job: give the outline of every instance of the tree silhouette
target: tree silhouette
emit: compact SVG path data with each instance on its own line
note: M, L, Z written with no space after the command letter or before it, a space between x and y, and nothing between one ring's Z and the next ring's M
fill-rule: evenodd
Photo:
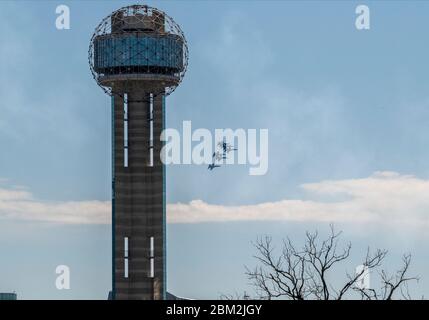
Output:
M255 288L257 297L263 299L279 299L302 300L312 299L321 300L341 300L347 298L369 300L390 300L396 298L411 299L407 284L411 281L418 281L418 277L409 277L408 273L411 261L411 254L405 254L402 259L403 265L397 272L391 275L381 268L383 261L387 254L387 250L378 249L372 252L368 249L362 264L365 268L354 274L346 274L346 280L340 285L334 286L329 280L329 275L335 272L334 268L349 259L352 246L350 242L340 247L340 237L343 232L336 232L331 224L329 237L321 241L317 232L306 232L305 245L298 250L290 239L283 240L281 252L276 255L271 237L258 238L254 245L257 252L255 257L259 263L252 269L246 268L246 274ZM379 273L380 285L378 290L360 285L360 281L366 272L375 272Z

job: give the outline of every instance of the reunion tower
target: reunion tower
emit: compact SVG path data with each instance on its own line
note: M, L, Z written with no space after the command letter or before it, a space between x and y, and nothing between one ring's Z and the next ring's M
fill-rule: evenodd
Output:
M173 19L160 10L144 5L133 5L117 10L101 21L92 37L89 50L90 67L95 80L111 97L112 119L112 239L113 254L112 269L112 299L166 299L166 193L165 166L161 161L160 154L163 144L160 140L161 133L165 126L165 98L181 83L187 67L188 50L183 32Z

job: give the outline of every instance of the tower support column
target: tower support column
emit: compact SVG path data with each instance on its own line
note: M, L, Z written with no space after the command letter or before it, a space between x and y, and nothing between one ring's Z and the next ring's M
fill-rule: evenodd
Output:
M164 177L164 165L161 161L160 154L162 146L160 139L161 132L164 128L163 99L161 95L153 97L149 92L140 90L119 93L115 99L114 112L115 119L114 160L115 164L114 177L114 236L115 240L114 249L114 266L115 299L153 299L157 300L165 298L165 245L164 241L165 219L164 204L165 200Z

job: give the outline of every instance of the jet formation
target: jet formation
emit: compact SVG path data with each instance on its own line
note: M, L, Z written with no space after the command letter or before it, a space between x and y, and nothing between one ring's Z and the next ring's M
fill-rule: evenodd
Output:
M220 148L220 151L215 151L212 156L212 162L213 163L208 166L208 170L212 171L212 170L216 168L221 167L221 165L217 164L216 163L222 160L226 160L227 158L227 154L233 151L237 151L237 148L235 148L230 144L227 143L225 137L222 142L219 142L217 146Z

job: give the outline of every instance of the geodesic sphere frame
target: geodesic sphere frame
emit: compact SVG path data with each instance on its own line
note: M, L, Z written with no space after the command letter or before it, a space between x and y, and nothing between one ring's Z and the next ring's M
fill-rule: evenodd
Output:
M112 86L106 83L105 78L113 74L117 79L124 79L121 84L126 86L128 80L130 85L136 84L136 75L145 76L149 81L155 77L157 81L163 78L171 80L165 82L165 86L162 91L153 94L161 93L167 96L173 92L182 81L188 66L188 49L186 39L179 25L163 11L146 5L132 5L123 7L113 12L102 20L96 28L91 38L88 54L88 59L91 72L95 81L108 95L113 95Z

